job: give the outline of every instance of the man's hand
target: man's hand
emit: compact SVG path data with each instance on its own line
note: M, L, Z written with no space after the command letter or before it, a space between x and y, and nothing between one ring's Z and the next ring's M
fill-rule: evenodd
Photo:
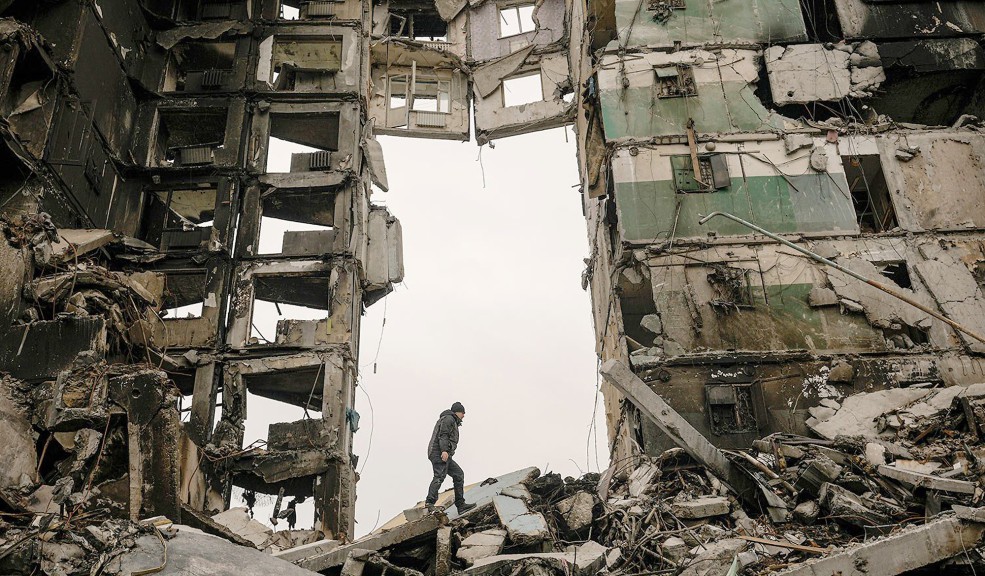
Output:
M441 459L443 462L447 462L449 458L449 456L448 452L442 452L441 455Z

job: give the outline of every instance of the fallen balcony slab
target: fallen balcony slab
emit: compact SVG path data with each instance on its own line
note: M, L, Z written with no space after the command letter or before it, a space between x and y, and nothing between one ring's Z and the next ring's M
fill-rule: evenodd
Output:
M335 567L343 565L351 552L356 550L377 551L394 545L424 537L434 536L439 528L447 523L447 517L443 514L433 514L412 522L407 522L387 531L377 534L373 534L346 546L340 547L326 553L319 553L293 561L299 566L306 569L320 572Z
M860 545L828 557L810 561L778 573L778 576L830 576L835 573L844 576L893 576L953 557L978 546L985 529L985 523L972 518L981 513L983 509L963 509L968 513L938 519L924 525L909 529L891 536Z

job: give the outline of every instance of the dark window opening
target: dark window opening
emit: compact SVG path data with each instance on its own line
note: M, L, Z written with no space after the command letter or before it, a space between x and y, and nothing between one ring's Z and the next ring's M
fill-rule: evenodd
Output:
M45 89L53 81L53 72L42 57L39 51L32 49L21 54L11 75L9 85L6 94L0 95L0 111L5 116L9 115L12 111L20 107L22 103L36 93Z
M747 384L708 384L705 388L705 398L711 430L716 435L732 434L753 432L758 429L752 383Z
M210 239L215 209L217 190L213 187L152 191L148 196L147 206L144 215L142 239L158 247L163 251L174 250L197 250Z
M688 155L670 156L676 190L680 193L711 192L729 187L731 182L725 154L703 154L698 156L699 168L697 178L693 169L692 157Z
M203 91L220 89L235 66L236 54L236 44L232 42L188 42L175 47L171 52L171 60L164 87L164 91Z
M226 0L201 0L199 8L199 18L203 20L212 19L230 19L234 17L234 3Z
M881 274L896 283L901 288L912 289L912 281L905 262L900 261L881 264L874 264L881 269Z
M658 66L654 67L656 81L654 85L657 92L657 98L671 98L678 97L697 96L697 89L692 66L684 65L674 65L672 66Z
M447 23L435 12L426 12L422 11L408 12L394 11L389 14L388 20L389 24L389 32L391 36L421 40L442 41L447 40Z
M206 165L214 163L214 151L222 146L225 137L227 113L226 108L198 108L193 110L160 110L159 115L159 124L157 136L155 164L159 166L185 166Z
M842 158L859 228L862 233L877 233L887 231L897 227L897 219L878 154L856 156L843 156Z
M654 344L654 334L642 326L643 318L648 315L656 314L657 310L653 297L652 285L648 274L632 267L619 276L619 281L616 288L619 296L623 322L623 329L626 336L638 345L645 348ZM635 349L631 342L630 350Z
M202 270L180 272L170 272L166 274L166 279L161 316L168 319L181 318L194 318L201 317L207 297L206 292L206 273Z
M251 323L250 344L271 345L281 343L289 329L290 321L318 321L325 320L329 314L323 309L284 303L273 300L255 299Z

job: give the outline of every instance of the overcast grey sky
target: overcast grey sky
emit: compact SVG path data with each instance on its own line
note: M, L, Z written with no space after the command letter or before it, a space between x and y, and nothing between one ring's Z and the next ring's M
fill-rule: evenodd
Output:
M390 184L389 193L374 192L373 203L386 205L402 223L406 281L385 299L369 308L363 320L360 357L361 377L355 405L362 418L354 443L361 477L357 485L357 537L424 499L431 472L425 448L438 413L460 400L468 410L456 459L465 470L467 484L531 465L572 476L606 465L606 439L600 397L598 407L598 455L589 439L597 378L589 294L581 289L580 276L589 250L579 195L574 133L568 128L502 139L481 151L474 143L381 136ZM265 437L269 422L300 419L300 412L251 396L246 440ZM310 510L299 514L299 528L311 526Z

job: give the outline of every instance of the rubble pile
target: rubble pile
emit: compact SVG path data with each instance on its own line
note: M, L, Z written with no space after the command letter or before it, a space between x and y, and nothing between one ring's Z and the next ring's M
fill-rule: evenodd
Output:
M306 556L303 546L287 552L298 565L321 572L355 576L365 572L444 576L457 570L473 576L537 576L675 574L684 576L836 573L899 574L920 568L970 574L985 567L980 541L985 530L985 511L981 506L985 455L978 436L985 421L985 386L942 388L910 387L856 395L812 409L810 425L820 438L776 434L757 440L748 451L723 451L735 475L727 479L717 475L682 447L668 450L657 457L639 456L616 463L603 473L565 479L530 468L468 488L465 499L479 505L461 517L454 508L430 515L421 506L408 510L380 530L353 543L321 543L319 551ZM738 477L748 480L745 491L733 485ZM451 501L447 492L439 503Z
M349 576L448 576L454 572L472 576L626 576L673 574L681 576L787 574L900 574L919 569L971 574L985 568L983 553L985 449L980 441L985 425L985 385L941 388L918 386L859 394L812 408L808 424L818 438L773 433L741 451L721 451L730 467L726 476L714 472L691 447L672 448L655 457L640 455L613 463L607 470L575 479L527 468L467 487L465 499L478 505L461 515L452 504L452 492L442 494L435 513L418 504L372 533L353 542L328 539L317 530L273 530L252 518L247 508L235 508L210 516L183 511L181 526L162 516L138 523L120 519L128 511L114 509L113 471L127 442L126 431L112 425L53 436L56 465L27 461L23 470L45 470L40 479L21 474L21 488L4 492L5 504L21 512L0 517L0 573L56 575L138 573L155 565L166 573L181 573L181 564L217 545L230 554L258 554L269 570ZM6 404L35 405L35 426L46 412L44 399L22 397L23 385L7 380L4 389L16 391ZM161 550L182 543L194 549L169 565L161 562ZM110 384L110 405L126 401L112 392L124 388ZM1 420L15 426L17 418Z

